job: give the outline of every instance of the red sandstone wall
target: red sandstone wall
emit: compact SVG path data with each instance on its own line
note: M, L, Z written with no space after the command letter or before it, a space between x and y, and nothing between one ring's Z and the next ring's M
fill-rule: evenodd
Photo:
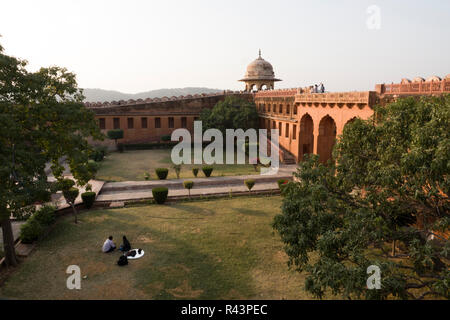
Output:
M264 128L281 128L279 140L280 146L288 151L299 161L303 158L303 152L320 154L322 162L328 160L331 155L331 151L336 139L341 134L346 123L356 116L367 120L373 113L372 106L378 102L378 95L374 92L359 92L337 93L311 94L302 93L291 90L279 90L279 91L256 93L255 100L261 119L261 123ZM312 122L302 121L309 117Z
M114 121L119 121L119 127L124 130L124 138L119 142L126 143L142 143L159 141L161 136L165 135L169 135L177 128L185 128L193 132L193 123L199 116L202 109L207 108L211 108L218 102L224 99L227 94L222 94L198 96L193 96L177 98L148 99L144 101L122 101L120 103L91 103L85 104L95 112L95 116L100 125L104 121L104 129L101 130L106 134L107 131L115 128ZM230 95L240 96L242 98L252 100L252 96L248 94L234 93ZM113 146L113 142L107 139L99 144ZM143 117L147 122L147 128L142 126L142 121ZM169 127L169 119L173 119L173 127ZM157 127L156 119L159 118L160 123L160 127ZM182 125L183 118L185 118L186 126ZM129 125L132 120L132 127Z

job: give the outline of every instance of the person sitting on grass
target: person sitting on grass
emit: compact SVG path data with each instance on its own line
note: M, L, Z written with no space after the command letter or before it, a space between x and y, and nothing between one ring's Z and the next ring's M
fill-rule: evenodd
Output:
M126 236L123 236L123 243L120 247L119 250L123 252L127 252L131 250L131 245L129 241L127 240Z
M111 236L109 236L106 240L103 245L102 250L104 253L108 253L114 251L116 247L113 241L112 242L113 237Z

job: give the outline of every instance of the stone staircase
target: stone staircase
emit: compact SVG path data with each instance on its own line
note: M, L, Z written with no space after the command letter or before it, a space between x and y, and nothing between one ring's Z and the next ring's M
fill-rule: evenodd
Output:
M288 165L296 164L297 163L293 154L286 149L280 145L279 146L278 150L279 154L279 158L281 162L282 163ZM267 145L268 153L271 153L272 148L276 148L275 147L270 140L270 138L268 138L267 141Z

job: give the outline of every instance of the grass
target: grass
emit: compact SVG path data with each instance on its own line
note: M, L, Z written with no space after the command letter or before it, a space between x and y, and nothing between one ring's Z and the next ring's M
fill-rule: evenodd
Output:
M271 227L273 217L280 211L281 197L254 197L208 201L184 202L167 205L155 205L103 210L93 210L80 215L78 225L74 225L72 216L62 217L50 234L40 242L35 250L4 283L0 288L0 298L35 299L307 299L312 298L303 291L304 274L287 269L287 259L278 236ZM102 243L108 235L113 235L117 245L123 234L127 236L133 247L145 249L145 256L139 260L131 261L128 266L120 267L115 264L120 256L118 252L107 254L101 252ZM67 290L65 269L72 264L80 266L82 275L88 278L82 279L81 290Z
M144 174L148 172L151 176L151 180L156 180L155 168L169 168L169 174L167 179L175 179L176 175L171 159L171 149L156 149L152 150L129 151L122 153L114 152L108 155L102 163L96 177L101 180L108 181L140 181L145 180ZM233 176L238 175L259 174L259 168L256 172L253 165L247 164L242 165L234 164L213 165L214 170L211 176ZM191 169L195 167L199 168L198 177L205 177L201 169L201 165L182 165L181 174L180 179L195 178Z

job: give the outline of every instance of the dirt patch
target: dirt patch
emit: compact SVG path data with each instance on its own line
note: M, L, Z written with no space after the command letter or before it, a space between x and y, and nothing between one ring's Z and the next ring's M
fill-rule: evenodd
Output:
M155 239L151 239L153 238L146 236L143 235L139 236L136 240L137 243L152 243L156 240Z
M199 297L203 292L203 290L193 290L193 288L189 285L188 280L184 280L182 284L176 288L165 290L174 296L176 298L195 299Z
M288 259L288 257L284 251L280 251L279 249L274 255L274 261L275 261L283 263L287 263Z

